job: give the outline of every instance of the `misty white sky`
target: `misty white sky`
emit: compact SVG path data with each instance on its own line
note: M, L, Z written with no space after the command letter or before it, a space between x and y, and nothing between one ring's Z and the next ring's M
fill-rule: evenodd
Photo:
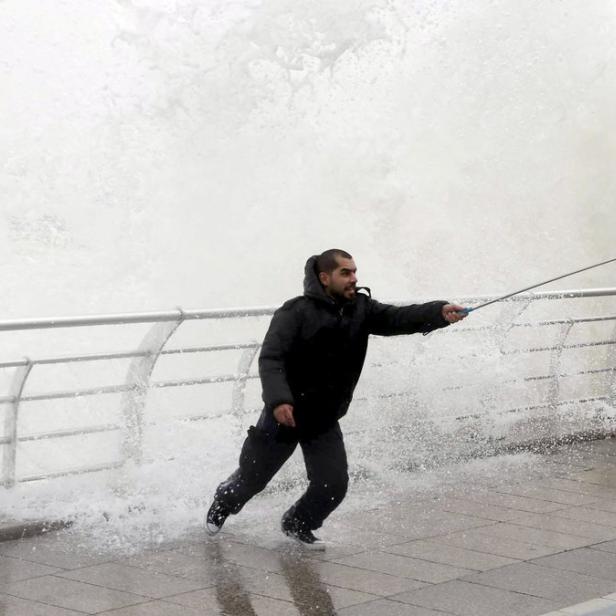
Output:
M504 292L610 257L614 254L616 133L616 10L612 2L530 1L370 2L351 0L299 3L289 0L226 2L187 0L68 2L6 0L0 4L0 156L0 275L0 318L41 315L274 304L300 292L305 257L330 247L342 247L355 255L361 280L380 298L456 297L464 294ZM614 285L614 266L555 285L559 288Z

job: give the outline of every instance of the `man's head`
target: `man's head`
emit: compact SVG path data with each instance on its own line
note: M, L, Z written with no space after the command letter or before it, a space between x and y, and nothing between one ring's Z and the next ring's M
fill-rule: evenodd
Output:
M329 249L317 257L316 264L316 269L319 280L325 291L328 295L334 299L341 300L350 300L354 298L356 294L356 287L357 279L356 275L357 269L351 255L345 251L338 249Z

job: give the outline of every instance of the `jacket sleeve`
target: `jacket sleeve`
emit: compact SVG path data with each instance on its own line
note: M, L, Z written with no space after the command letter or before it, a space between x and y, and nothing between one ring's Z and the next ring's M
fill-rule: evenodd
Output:
M291 308L283 307L275 312L263 342L259 358L259 371L263 392L262 397L266 406L272 409L281 404L294 404L294 400L288 383L285 364L286 357L291 349L299 324L296 311Z
M439 328L445 327L450 324L442 317L442 307L449 302L443 301L435 301L426 303L399 307L392 305L379 303L378 301L370 299L368 318L369 333L384 336L419 333L417 332L427 333Z

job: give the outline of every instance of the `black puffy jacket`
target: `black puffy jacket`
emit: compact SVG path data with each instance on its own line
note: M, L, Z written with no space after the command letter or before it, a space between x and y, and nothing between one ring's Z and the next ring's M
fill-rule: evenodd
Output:
M272 412L277 405L287 403L294 406L294 416L298 432L305 434L318 433L326 430L346 413L363 366L369 334L388 336L430 331L449 325L442 317L442 306L448 302L438 301L401 307L380 303L361 292L352 300L340 305L327 295L319 281L315 266L316 256L309 258L305 266L304 295L288 300L275 312L265 337L259 359L259 369L266 412Z

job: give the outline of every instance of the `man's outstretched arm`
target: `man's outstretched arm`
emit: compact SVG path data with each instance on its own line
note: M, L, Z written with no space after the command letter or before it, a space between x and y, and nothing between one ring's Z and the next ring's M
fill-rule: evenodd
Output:
M461 320L467 316L462 311L463 307L443 301L437 301L400 307L388 304L383 304L375 300L370 300L368 323L370 333L385 336L419 333L427 333L436 329L444 327Z

